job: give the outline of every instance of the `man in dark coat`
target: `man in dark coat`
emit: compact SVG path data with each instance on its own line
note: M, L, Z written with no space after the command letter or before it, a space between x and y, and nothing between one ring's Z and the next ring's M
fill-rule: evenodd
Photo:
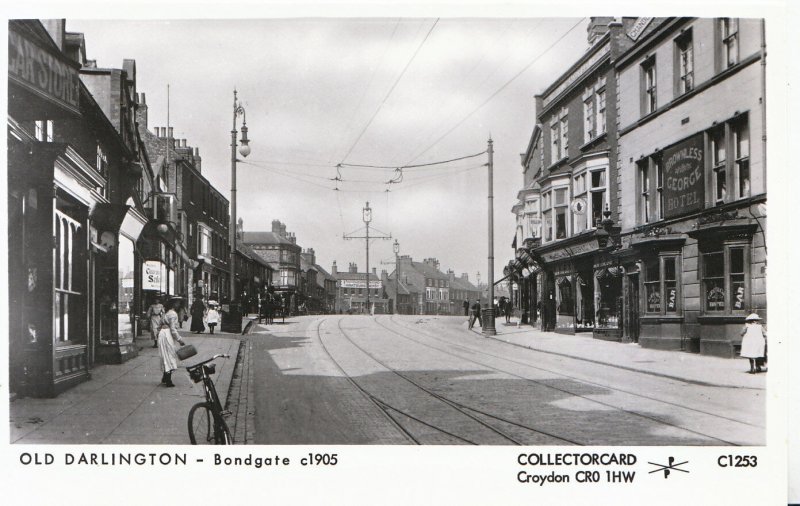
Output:
M464 316L469 316L469 310L470 306L468 298L463 301L463 304Z
M472 314L470 315L470 319L468 327L470 329L472 329L476 319L482 328L481 309L480 299L477 299L475 303L472 306Z

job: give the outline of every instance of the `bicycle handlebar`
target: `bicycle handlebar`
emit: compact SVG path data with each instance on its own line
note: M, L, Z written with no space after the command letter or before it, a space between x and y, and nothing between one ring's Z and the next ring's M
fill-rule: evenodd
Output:
M216 359L217 358L230 358L230 355L226 354L217 354L204 361L188 366L184 367L187 369L191 369Z

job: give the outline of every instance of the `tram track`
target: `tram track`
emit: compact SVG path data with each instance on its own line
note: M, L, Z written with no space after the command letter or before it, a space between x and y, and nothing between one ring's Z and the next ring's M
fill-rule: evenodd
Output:
M578 397L595 404L655 422L670 427L678 429L731 446L741 446L731 441L664 420L657 416L651 415L628 409L562 388L517 374L438 347L409 337L387 326L376 318L375 322L384 329L409 341L491 370L533 383L539 386L554 390L571 396ZM579 378L555 371L493 354L480 350L480 353L490 357L556 375L582 383L591 385L617 392L642 398L717 418L753 427L760 427L753 424L671 402L628 391ZM445 344L462 349L472 354L479 351L462 344L439 338L425 332L395 322L393 317L389 315L389 321L400 328Z
M561 444L583 445L584 443L560 436L513 421L459 402L439 394L396 370L354 341L348 333L342 326L342 318L337 320L337 327L340 334L353 346L387 371L400 378L431 398L440 402L488 430L515 445L525 445L518 438L481 419L481 416L544 436L556 440ZM387 416L398 429L402 431L404 435L416 444L424 444L410 432L408 428L398 421L397 417L392 415L393 412L464 443L471 444L481 444L466 437L460 436L436 424L425 421L391 404L375 395L350 376L341 364L333 355L322 337L320 322L316 329L318 339L323 349L332 362L349 381L356 388Z

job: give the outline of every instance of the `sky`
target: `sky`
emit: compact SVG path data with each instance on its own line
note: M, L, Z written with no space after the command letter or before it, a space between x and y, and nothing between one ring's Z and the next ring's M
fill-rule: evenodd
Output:
M169 121L175 136L200 150L203 174L226 196L230 195L230 133L233 122L233 88L244 105L252 152L237 168L238 211L246 231L270 230L272 219L281 219L303 248L314 248L318 264L329 270L334 259L341 270L354 261L362 272L365 266L364 240L344 241L343 234L363 235L362 209L368 200L374 213L370 232L390 234L400 243L400 252L416 259L437 258L443 271L450 269L486 281L488 269L487 154L442 165L404 169L401 183L385 184L399 175L394 169L354 168L343 164L395 167L453 159L485 152L490 136L494 144L494 232L495 280L511 258L516 219L510 210L523 183L520 160L535 125L534 95L542 92L587 50L586 18L302 18L235 20L67 20L67 30L86 34L87 58L96 60L99 67L121 68L124 58L136 59L138 92L145 93L149 113L148 128L167 126L167 88L169 84ZM370 247L370 267L393 270L392 240L375 240ZM339 162L341 181L335 182Z

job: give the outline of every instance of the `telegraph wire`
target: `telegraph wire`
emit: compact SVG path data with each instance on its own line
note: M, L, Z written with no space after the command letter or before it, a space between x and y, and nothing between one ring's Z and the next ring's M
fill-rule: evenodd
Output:
M342 162L344 162L359 142L394 90L421 49L439 22L439 18L437 18L415 51L386 95L360 133L353 144L342 159Z
M418 164L390 165L378 165L356 164L341 163L340 166L366 168L389 169L397 170L395 169L418 168L444 164L476 157L486 154L485 150L482 152L446 160Z

